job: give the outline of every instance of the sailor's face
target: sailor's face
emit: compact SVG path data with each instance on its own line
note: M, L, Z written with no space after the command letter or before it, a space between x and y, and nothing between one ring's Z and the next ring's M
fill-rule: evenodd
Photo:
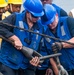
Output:
M58 23L58 16L56 14L55 19L52 23L48 25L51 30L53 30L57 27Z
M4 7L1 7L0 10L0 14L1 16L4 11Z

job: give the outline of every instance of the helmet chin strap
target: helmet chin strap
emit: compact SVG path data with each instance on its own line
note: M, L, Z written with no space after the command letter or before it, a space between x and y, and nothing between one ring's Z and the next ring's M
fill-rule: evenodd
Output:
M12 4L10 4L10 11L13 12L12 8Z
M32 23L32 17L30 13L30 20Z
M30 15L26 15L30 17L27 17L27 22L30 29L33 25L32 18L32 17L30 13L28 14Z

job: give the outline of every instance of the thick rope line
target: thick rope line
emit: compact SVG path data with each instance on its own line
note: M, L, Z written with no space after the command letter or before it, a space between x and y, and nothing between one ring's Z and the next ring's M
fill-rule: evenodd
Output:
M13 25L6 23L0 21L0 24L4 24L11 27L20 29L21 30L22 30L35 34L48 38L50 38L56 40L60 42L64 42L69 44L74 45L74 43L68 42L64 40L57 38L47 35L40 33L35 32L31 30L23 28Z

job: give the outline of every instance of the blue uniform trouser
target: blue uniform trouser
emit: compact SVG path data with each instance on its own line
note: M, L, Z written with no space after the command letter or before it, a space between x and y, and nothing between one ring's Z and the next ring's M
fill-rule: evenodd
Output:
M4 75L35 75L35 70L33 69L28 68L26 69L20 69L16 70L12 69L7 66L6 66L1 63L0 64L0 72Z

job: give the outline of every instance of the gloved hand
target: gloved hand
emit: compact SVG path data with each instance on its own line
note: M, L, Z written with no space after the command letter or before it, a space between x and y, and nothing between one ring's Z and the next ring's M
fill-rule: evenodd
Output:
M52 44L52 49L55 53L56 52L62 49L63 47L62 43L60 42L56 42Z

